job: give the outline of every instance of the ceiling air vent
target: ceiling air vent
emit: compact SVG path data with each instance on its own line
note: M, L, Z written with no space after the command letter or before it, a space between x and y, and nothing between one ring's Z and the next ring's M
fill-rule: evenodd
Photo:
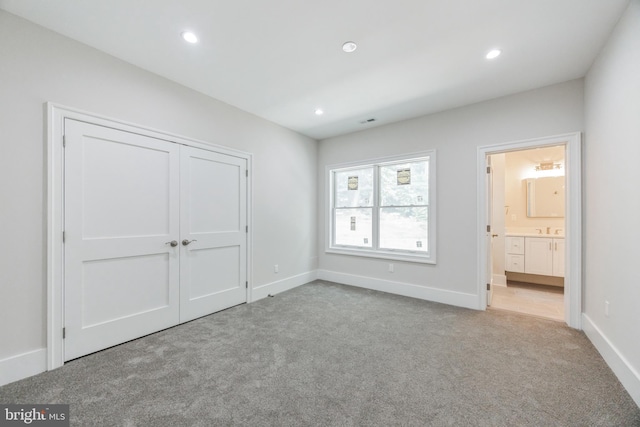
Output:
M370 123L376 121L376 119L374 118L370 118L362 121L360 121L360 124L365 124Z

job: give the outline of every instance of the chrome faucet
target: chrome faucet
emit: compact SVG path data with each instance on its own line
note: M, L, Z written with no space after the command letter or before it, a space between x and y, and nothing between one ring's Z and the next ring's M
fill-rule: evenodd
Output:
M536 229L538 232L538 234L542 234L542 229L540 228L536 228Z
M546 227L546 234L550 234L550 227Z

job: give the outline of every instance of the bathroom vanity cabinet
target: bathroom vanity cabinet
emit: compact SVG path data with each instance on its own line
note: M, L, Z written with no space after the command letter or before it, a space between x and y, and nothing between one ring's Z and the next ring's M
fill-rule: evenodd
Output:
M518 236L507 236L505 242L506 252L505 267L506 271L525 273L525 242L524 237Z
M564 238L536 237L525 237L525 273L560 277L564 277Z
M509 272L540 275L560 277L564 277L564 251L565 245L564 238L554 237L506 236L506 247L505 271Z

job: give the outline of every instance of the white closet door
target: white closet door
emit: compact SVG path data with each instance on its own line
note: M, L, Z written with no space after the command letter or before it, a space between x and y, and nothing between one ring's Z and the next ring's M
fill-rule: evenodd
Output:
M169 327L179 322L179 246L172 247L168 242L179 239L179 146L165 141L100 126L67 119L65 123L66 146L65 155L65 361Z
M181 240L180 273L180 321L184 322L246 302L247 240L246 159L231 156L190 147L181 146Z

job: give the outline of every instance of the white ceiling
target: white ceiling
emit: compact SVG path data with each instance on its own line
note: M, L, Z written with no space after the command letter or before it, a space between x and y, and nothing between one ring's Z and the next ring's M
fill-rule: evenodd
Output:
M564 81L583 77L630 0L326 0L313 2L309 0L0 0L1 8L198 91L313 138L321 139ZM186 28L196 32L201 42L189 46L179 36ZM343 42L353 40L359 47L349 55L340 50ZM504 54L492 61L485 59L486 51L498 47ZM326 114L316 117L314 109L322 108ZM373 117L377 121L365 124L359 123Z

